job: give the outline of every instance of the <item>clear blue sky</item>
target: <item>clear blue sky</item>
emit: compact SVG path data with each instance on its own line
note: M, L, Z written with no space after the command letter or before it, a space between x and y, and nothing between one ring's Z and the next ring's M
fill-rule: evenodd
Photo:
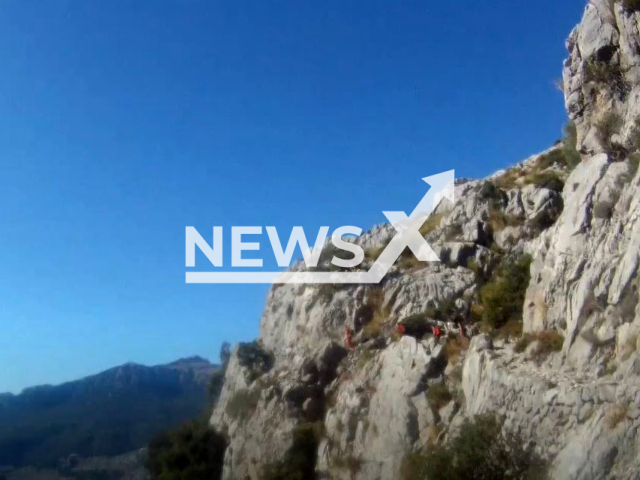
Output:
M0 9L0 391L17 391L26 386L74 379L127 361L154 364L197 353L215 360L222 340L234 342L256 338L267 288L263 286L184 285L184 227L190 224L207 233L215 225L276 225L284 235L292 225L302 225L310 232L322 225L368 227L383 220L382 210L410 210L425 192L420 177L455 168L458 176L483 176L545 148L559 137L565 118L561 95L553 87L565 57L564 40L584 10L584 0L494 1L316 1L54 1L5 0ZM265 233L262 254L273 265Z

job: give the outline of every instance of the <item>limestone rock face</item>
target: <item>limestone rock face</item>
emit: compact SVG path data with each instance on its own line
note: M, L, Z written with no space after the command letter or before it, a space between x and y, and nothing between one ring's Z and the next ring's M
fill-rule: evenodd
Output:
M623 2L612 2L608 0L591 0L587 5L582 22L573 30L566 43L570 56L564 63L563 78L566 109L577 128L579 149L587 154L601 153L609 148L611 143L629 149L637 140L638 129L636 123L640 115L640 34L638 29L639 13L630 11L624 7Z
M640 254L640 196L638 192L640 176L631 170L630 162L611 162L607 155L601 154L584 160L571 174L563 194L565 207L557 223L543 235L532 269L532 278L525 301L524 324L526 332L554 328L565 331L565 352L572 364L584 368L595 367L605 351L607 342L618 354L622 354L629 339L628 330L636 332L640 318L637 311L638 297L638 274ZM618 335L619 328L625 325L624 334Z
M563 70L566 107L577 131L578 162L567 160L565 147L559 145L484 180L457 180L454 204L444 199L420 230L442 261L424 264L404 253L378 285L275 285L268 293L257 342L237 347L232 353L222 393L210 423L229 438L224 467L224 479L259 480L267 467L288 458L300 428L313 428L318 446L314 458L318 479L397 479L406 456L451 438L466 418L490 411L501 420L505 431L516 432L550 462L551 478L558 480L640 479L640 359L638 353L640 338L640 175L634 155L640 144L640 121L635 132L640 109L640 14L609 0L592 0L567 43L569 55ZM481 333L492 309L500 311L502 301L487 299L487 288L516 260L531 256L530 281L510 322L498 332ZM396 232L391 225L378 225L355 241L367 252L360 269L368 269ZM400 336L397 325L439 324L448 334L438 341L425 330ZM315 268L333 270L328 256ZM492 285L508 291L510 277ZM350 342L344 342L345 327L353 331ZM304 263L291 268L304 271ZM523 333L511 328L521 324Z
M370 352L332 386L333 403L328 409L325 419L326 437L321 443L318 469L327 479L352 478L353 471L345 466L357 464L359 468L357 474L358 478L395 478L398 474L404 453L427 443L435 423L434 413L430 409L426 394L429 378L438 376L442 367L442 346L431 342L420 342L410 337L404 337L383 350Z
M610 378L599 379L566 367L554 368L542 368L526 361L510 349L499 351L470 351L465 360L462 380L468 415L489 412L498 412L506 428L523 433L526 438L534 439L540 449L553 459L551 470L552 478L574 480L609 479L638 479L637 449L640 439L638 431L640 411L638 405L640 398L640 385L635 382L620 382Z

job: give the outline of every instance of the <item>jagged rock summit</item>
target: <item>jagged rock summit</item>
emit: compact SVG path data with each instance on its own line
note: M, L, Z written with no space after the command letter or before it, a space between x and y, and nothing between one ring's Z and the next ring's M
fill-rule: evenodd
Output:
M225 460L224 479L258 479L293 454L299 441L311 432L316 477L328 479L408 479L405 467L409 456L447 442L467 418L490 412L498 418L504 431L515 432L549 464L549 476L557 480L640 479L640 376L639 337L640 175L638 168L640 141L640 2L593 0L567 42L569 56L564 67L564 92L570 123L564 142L486 180L457 181L454 205L444 200L421 229L443 262L423 264L403 255L379 286L274 285L268 295L257 343L237 346L231 356L221 397L211 417L211 425L229 437ZM448 338L402 336L396 332L398 323L440 321L450 325L473 325L480 332L471 339L452 331ZM366 269L393 234L391 226L377 226L358 240L367 252ZM356 348L344 348L344 327L355 330Z

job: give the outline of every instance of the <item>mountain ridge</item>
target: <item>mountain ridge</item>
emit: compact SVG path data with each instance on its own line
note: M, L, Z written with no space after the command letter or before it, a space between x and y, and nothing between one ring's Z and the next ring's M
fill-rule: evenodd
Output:
M145 446L154 435L204 413L211 403L208 390L209 379L221 368L200 357L189 357L165 364L152 366L127 363L84 378L56 385L44 385L27 388L17 395L3 395L0 399L0 465L52 467L62 458L75 454L85 457L113 456L127 453Z

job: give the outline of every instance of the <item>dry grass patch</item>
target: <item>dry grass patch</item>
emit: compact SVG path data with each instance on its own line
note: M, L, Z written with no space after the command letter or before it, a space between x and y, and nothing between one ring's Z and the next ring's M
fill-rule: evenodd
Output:
M379 337L382 332L383 326L389 321L390 315L390 308L384 306L384 291L380 288L375 288L369 292L367 304L372 309L373 314L370 320L363 328L363 339L371 339Z
M496 338L509 341L510 340L516 338L520 339L522 337L523 329L523 325L522 321L516 320L508 320L497 332Z
M462 356L462 352L468 349L469 342L466 338L462 339L455 337L449 337L443 347L444 352L446 357L449 362L453 364L457 364Z
M488 223L490 227L493 232L498 232L508 227L514 227L522 225L524 223L523 220L516 216L508 214L497 208L490 208L488 215Z
M532 184L539 188L544 188L560 193L564 188L564 182L560 176L557 172L549 171L543 172L535 172L525 178L525 184Z
M561 351L564 343L564 336L554 330L546 330L537 333L536 338L538 345L534 353L538 357L542 356L546 357L549 353Z
M628 410L628 405L616 404L611 406L607 412L605 419L607 425L609 429L613 429L621 422L626 418Z
M385 246L378 247L376 248L372 248L365 250L365 259L366 259L372 262L375 262L386 248L386 244Z
M520 166L516 167L513 167L506 171L503 175L493 180L493 183L499 188L503 190L509 190L518 187L520 180L522 176L523 168Z
M517 353L523 353L531 343L534 339L534 335L527 333L522 336L516 343L514 347L514 351Z
M531 353L533 359L539 362L545 359L549 354L561 351L564 343L564 337L558 332L554 330L545 330L534 333L525 333L522 337L516 344L514 348L515 352L520 353L524 352L531 343L536 342L536 346Z
M408 271L420 268L425 266L427 262L422 262L415 257L412 252L409 248L405 248L405 249L399 258L398 263L399 268L405 271Z
M439 228L441 223L444 216L443 214L432 213L427 219L424 223L419 230L420 234L424 236L434 231Z

